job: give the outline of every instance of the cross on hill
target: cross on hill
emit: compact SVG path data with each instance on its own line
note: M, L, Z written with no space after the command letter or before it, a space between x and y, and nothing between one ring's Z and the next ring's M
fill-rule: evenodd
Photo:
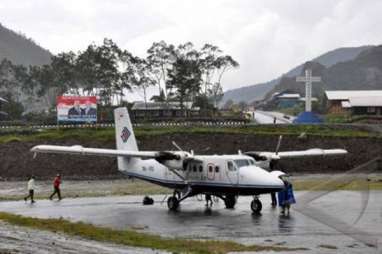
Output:
M305 72L305 76L300 76L296 77L296 82L305 82L305 111L307 112L311 112L312 96L312 83L315 82L321 82L321 77L316 77L312 76L312 70L310 69L306 69Z

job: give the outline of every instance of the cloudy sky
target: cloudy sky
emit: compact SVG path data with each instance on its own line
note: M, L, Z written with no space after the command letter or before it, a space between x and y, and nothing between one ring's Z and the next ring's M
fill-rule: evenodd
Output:
M54 53L71 50L77 51L83 49L91 42L100 43L104 37L112 38L120 46L139 56L145 56L146 49L155 41L163 40L175 44L191 41L198 46L209 43L219 46L224 52L233 56L241 65L239 69L231 72L224 77L223 84L225 90L269 80L278 76L295 66L330 50L340 47L382 44L382 33L380 28L382 23L382 1L376 0L251 0L102 0L0 0L0 22L7 27L34 39L38 44Z

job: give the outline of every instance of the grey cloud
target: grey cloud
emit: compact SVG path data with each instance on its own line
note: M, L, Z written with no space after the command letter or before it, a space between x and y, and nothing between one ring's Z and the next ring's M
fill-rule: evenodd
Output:
M95 0L67 1L54 0L3 0L0 4L0 22L17 31L21 31L55 53L62 51L82 49L91 42L100 42L105 37L110 37L133 53L144 56L146 49L155 41L164 40L175 44L187 41L191 41L200 46L205 43L215 44L239 61L241 67L225 76L223 83L225 89L252 84L277 77L296 65L338 47L381 43L382 37L378 27L382 22L382 2L378 0L341 0L337 1L327 0L314 1L292 0L281 1L277 0L160 0L117 0L109 1Z

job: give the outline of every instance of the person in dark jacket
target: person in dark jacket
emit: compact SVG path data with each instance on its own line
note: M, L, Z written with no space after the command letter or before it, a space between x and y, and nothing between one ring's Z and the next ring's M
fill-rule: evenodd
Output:
M58 197L58 201L59 200L63 199L61 197L60 187L61 183L61 178L60 174L57 174L53 182L54 192L50 195L50 199L51 201L53 197L56 193Z
M282 179L284 183L284 189L279 192L278 193L278 199L279 205L282 209L281 214L285 214L289 215L289 213L290 205L296 203L296 202L293 191L293 187L292 185L287 179L283 178Z

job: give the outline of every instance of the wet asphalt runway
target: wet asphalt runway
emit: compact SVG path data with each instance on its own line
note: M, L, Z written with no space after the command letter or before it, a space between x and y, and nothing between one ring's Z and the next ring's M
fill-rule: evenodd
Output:
M252 214L249 205L251 197L240 197L234 210L225 209L222 201L215 203L212 209L206 209L204 201L199 201L194 197L182 202L179 212L168 212L166 202L160 203L164 196L152 196L156 201L154 205L144 206L141 203L143 197L138 196L109 197L66 199L59 201L41 200L32 205L23 201L5 202L0 202L0 210L28 216L44 218L57 218L62 217L74 221L81 221L121 229L133 228L139 230L171 237L184 237L202 239L227 239L247 244L254 244L277 245L291 247L305 247L311 249L307 253L382 253L382 191L372 191L367 195L361 195L361 192L349 191L335 191L312 202L310 206L321 211L325 211L333 220L322 218L313 218L309 215L304 215L292 208L290 216L281 216L279 209L271 209L269 195L262 195L263 209L261 216ZM340 232L331 226L337 222L341 225L345 224L355 226L353 231ZM355 236L362 234L362 238L372 241L377 240L377 247L369 247ZM297 200L306 192L296 192ZM321 245L329 245L332 249Z

